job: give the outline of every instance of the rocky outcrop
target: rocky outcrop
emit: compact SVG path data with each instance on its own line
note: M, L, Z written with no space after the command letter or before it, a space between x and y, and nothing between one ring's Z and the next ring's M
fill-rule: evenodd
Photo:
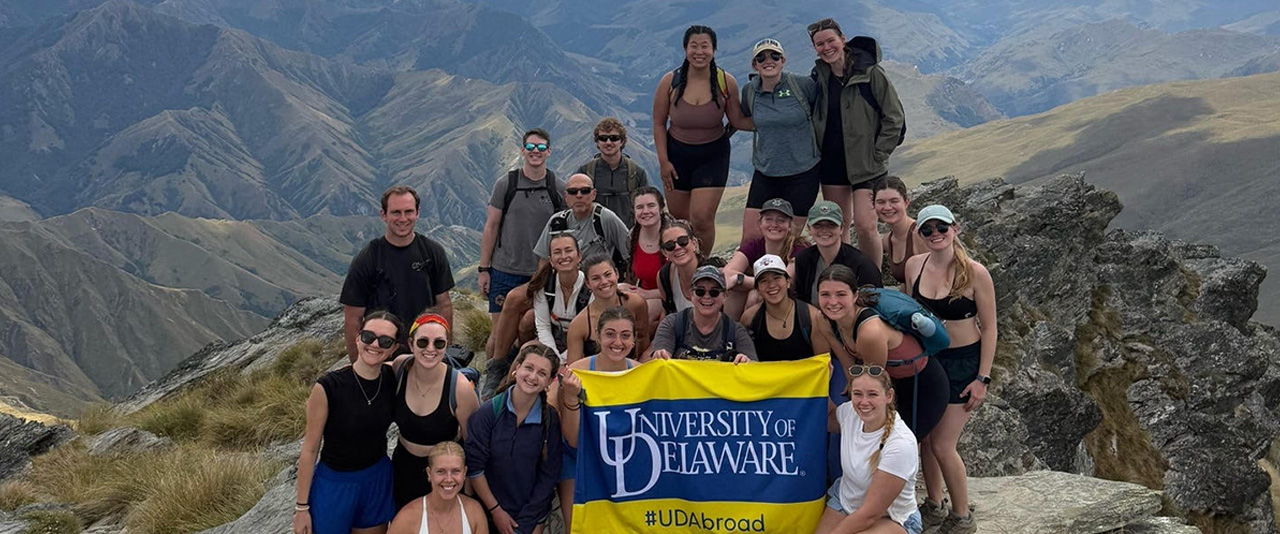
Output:
M969 493L975 504L974 513L981 533L1025 534L1094 534L1123 529L1128 533L1128 525L1142 521L1165 521L1152 519L1162 506L1160 493L1136 484L1109 481L1054 471L1036 471L1017 476L990 478L969 478ZM1177 520L1168 520L1171 525L1178 525Z
M976 259L991 269L1000 313L994 392L1017 416L1018 422L1005 422L1006 406L995 403L976 414L962 446L970 459L991 451L1001 475L1017 471L1017 462L1006 461L1025 431L1028 447L1035 460L1052 469L1134 482L1163 492L1166 508L1205 528L1272 533L1276 527L1267 490L1271 482L1257 463L1280 433L1280 343L1273 329L1249 322L1266 269L1254 262L1222 257L1214 247L1170 241L1155 234L1107 229L1122 207L1114 194L1093 188L1077 175L1059 177L1037 186L1014 188L996 179L962 189L951 179L924 184L915 194L912 205L946 204L958 215L963 238ZM978 428L990 418L1001 422L1000 427Z
M74 433L68 426L59 424L49 425L23 419L0 412L0 482L24 471L30 463L30 457L42 454L74 437Z
M86 450L91 455L125 454L167 449L174 446L174 442L169 438L157 436L150 432L132 427L125 427L111 429L88 439Z

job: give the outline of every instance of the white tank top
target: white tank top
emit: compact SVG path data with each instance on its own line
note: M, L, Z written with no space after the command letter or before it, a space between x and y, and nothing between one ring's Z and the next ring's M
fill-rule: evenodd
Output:
M462 502L458 496L457 500L462 520L461 522L462 534L473 534ZM422 499L422 513L419 534L429 534L426 495Z

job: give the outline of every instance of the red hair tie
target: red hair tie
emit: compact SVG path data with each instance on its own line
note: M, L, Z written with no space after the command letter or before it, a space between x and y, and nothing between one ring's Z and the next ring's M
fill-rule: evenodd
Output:
M432 313L428 313L418 316L409 330L409 336L412 336L416 330L420 327L430 323L436 323L442 325L446 330L447 335L450 331L450 326L448 321L443 316Z

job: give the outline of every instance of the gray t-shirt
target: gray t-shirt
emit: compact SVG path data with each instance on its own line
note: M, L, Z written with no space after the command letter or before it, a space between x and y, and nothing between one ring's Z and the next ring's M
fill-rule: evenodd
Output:
M563 214L569 228L577 239L582 260L596 254L604 254L612 258L615 250L619 251L623 259L629 260L629 230L614 212L606 207L601 207L600 212L601 226L605 235L601 236L597 234L594 222L594 211L587 219L578 221L571 210L566 210L555 215L556 218ZM549 258L550 218L545 224L534 248L534 252L540 258Z
M597 191L596 202L613 211L628 228L634 224L634 211L631 194L635 192L628 180L628 167L632 168L637 177L635 188L648 185L647 172L637 163L624 155L617 169L611 169L602 157L597 156L580 167L577 172L591 176ZM588 169L593 164L595 169Z
M780 177L798 174L813 168L818 162L821 156L809 116L787 81L788 76L793 79L804 93L805 100L810 110L819 97L818 83L808 77L785 73L772 92L762 90L758 78L742 87L741 104L745 115L753 117L756 129L753 138L753 164L756 170L767 176ZM748 93L755 91L754 115L747 105Z
M505 213L500 235L491 259L491 267L508 274L532 276L538 267L538 257L533 252L539 233L556 210L543 181L534 181L526 178L521 170L519 174L516 193ZM503 211L507 179L505 175L495 183L489 205ZM556 179L555 187L562 200L565 187L563 181ZM554 174L548 171L548 178L554 178Z
M710 333L704 335L693 323L693 314L697 312L690 311L687 316L684 333L685 339L683 344L679 344L675 338L675 321L686 317L685 313L680 312L669 314L662 320L655 333L652 344L653 350L665 350L677 358L683 357L679 350L682 345L712 351L722 351L724 338L722 331L726 321L719 321ZM732 320L727 323L733 329L734 351L745 355L752 360L758 360L754 344L747 329Z

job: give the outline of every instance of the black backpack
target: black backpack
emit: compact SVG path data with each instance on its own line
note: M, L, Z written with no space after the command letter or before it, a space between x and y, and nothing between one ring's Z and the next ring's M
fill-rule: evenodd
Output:
M507 219L506 215L518 191L535 191L546 190L551 201L554 213L566 209L562 195L555 188L556 178L554 172L547 170L546 176L543 180L541 187L529 188L519 188L520 169L510 170L506 178L502 216L499 223L495 248L501 245L502 229Z
M573 304L572 313L575 316L582 311L586 309L590 301L592 293L584 285L580 290ZM554 274L552 274L543 289L544 295L550 309L556 297L556 285L558 282L558 277ZM559 328L559 323L553 315L552 330ZM556 347L557 351L563 351L564 347ZM558 344L560 336L556 336Z
M690 322L693 309L689 308L684 310L676 317L674 325L674 335L677 356L682 354L686 357L691 354L697 354L692 359L716 360L727 362L731 362L738 353L735 349L734 322L726 315L721 313L722 348L718 350L705 351L696 349L685 342L686 334L686 325Z
M563 210L553 214L548 226L551 234L570 231L568 223L573 210ZM597 238L607 242L602 220L603 205L595 203L591 217L594 230ZM613 246L613 253L611 258L619 272L619 276L627 272L628 263L621 250ZM585 243L579 243L579 248L585 247Z

